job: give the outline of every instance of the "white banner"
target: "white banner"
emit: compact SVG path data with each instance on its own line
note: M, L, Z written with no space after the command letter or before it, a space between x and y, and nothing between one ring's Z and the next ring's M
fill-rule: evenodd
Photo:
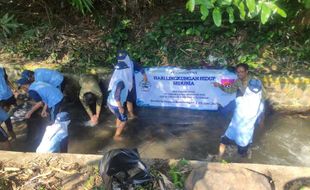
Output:
M148 78L148 82L144 84L141 73L136 73L135 76L137 99L137 106L149 106L172 107L178 107L202 110L218 110L218 104L225 106L235 98L236 94L229 94L224 92L220 89L213 86L213 82L218 82L228 86L238 77L233 73L226 71L228 70L202 69L193 69L189 70L172 67L158 67L154 68L146 68L145 71Z

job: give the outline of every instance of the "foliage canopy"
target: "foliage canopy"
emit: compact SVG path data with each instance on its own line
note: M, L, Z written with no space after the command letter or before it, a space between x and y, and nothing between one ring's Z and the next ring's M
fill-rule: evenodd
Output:
M239 16L241 20L252 19L256 17L260 16L260 23L265 24L275 13L285 18L287 16L285 11L278 6L276 4L274 0L266 0L262 1L250 0L188 0L186 4L186 8L191 12L195 11L195 7L200 7L201 19L204 20L208 17L210 12L212 12L212 17L215 25L219 27L222 23L223 15L228 18L229 23L233 23L235 20L235 16L239 11Z

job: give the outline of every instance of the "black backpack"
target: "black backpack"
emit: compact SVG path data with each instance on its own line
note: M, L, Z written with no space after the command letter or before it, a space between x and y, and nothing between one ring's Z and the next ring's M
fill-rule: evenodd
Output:
M145 184L151 182L152 178L147 169L145 165L140 159L139 152L135 149L114 149L104 154L99 164L99 172L103 181L104 186L106 190L120 189L125 190L135 186Z

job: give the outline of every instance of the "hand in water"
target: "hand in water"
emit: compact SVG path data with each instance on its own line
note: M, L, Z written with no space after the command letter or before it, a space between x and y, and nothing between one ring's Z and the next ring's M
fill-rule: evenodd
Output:
M98 123L98 117L95 115L92 116L90 121L93 126L97 125Z

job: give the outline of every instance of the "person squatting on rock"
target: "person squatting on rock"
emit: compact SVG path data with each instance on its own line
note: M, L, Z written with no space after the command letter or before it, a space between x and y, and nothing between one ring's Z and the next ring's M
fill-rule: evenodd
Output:
M127 116L124 107L128 94L128 86L130 82L126 79L127 74L127 70L131 70L130 69L125 62L118 62L116 66L111 80L109 86L111 88L107 101L108 106L110 110L116 117L116 131L114 136L114 140L121 140L121 134L126 124L127 120Z
M0 105L2 117L1 119L5 119L6 120L1 120L1 124L4 121L6 121L6 124L8 128L8 132L10 136L14 139L16 138L16 136L12 128L12 125L8 114L7 113L11 112L16 104L16 100L11 88L14 89L13 85L12 84L8 79L5 69L0 67Z
M79 98L90 119L90 125L93 126L97 125L98 123L99 118L101 110L103 99L103 95L99 85L97 81L94 77L90 76L81 76L79 82L81 89L80 88Z
M44 134L40 144L37 148L36 151L38 153L54 153L58 152L63 153L67 153L68 151L68 125L69 125L71 121L68 113L66 112L61 112L57 114L55 121L52 125L47 126Z
M243 95L236 98L236 107L234 112L233 117L225 133L221 138L221 142L219 148L219 159L224 155L226 145L236 144L238 148L238 153L242 156L246 156L249 146L252 142L253 134L254 134L255 124L260 115L263 111L264 107L262 99L262 84L260 80L255 79L251 79L248 84Z
M135 101L136 96L135 85L134 73L136 72L140 72L142 73L144 82L147 82L148 80L147 76L143 68L139 66L136 62L132 61L127 52L125 51L118 51L117 54L117 63L121 62L126 64L128 68L125 71L121 77L117 76L112 75L111 81L109 87L108 86L108 91L112 91L112 86L116 80L120 79L126 81L127 85L128 83L128 88L129 92L128 93L126 107L127 105L128 114L130 118L134 118L136 117L134 113L133 104Z

